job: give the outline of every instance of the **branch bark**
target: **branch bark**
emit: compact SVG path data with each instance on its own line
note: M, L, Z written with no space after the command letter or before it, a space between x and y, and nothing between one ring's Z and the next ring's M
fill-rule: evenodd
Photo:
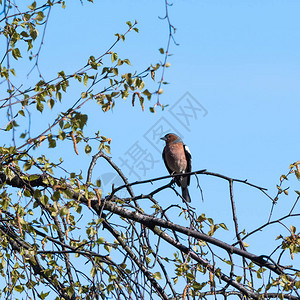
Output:
M155 217L144 213L137 207L133 207L131 210L114 203L120 200L112 195L102 200L99 206L99 199L86 199L84 192L77 192L75 187L65 181L61 185L56 186L56 189L68 190L74 200L81 202L88 206L90 202L92 208L98 215L104 219L103 226L117 239L119 243L150 282L152 286L159 294L163 299L167 299L168 297L149 271L147 269L122 238L118 231L113 228L106 219L106 215L102 213L105 210L124 218L139 223L153 231L153 232L178 249L191 257L197 262L212 272L221 279L238 290L245 295L257 299L261 296L259 294L248 289L242 284L234 280L221 272L216 270L214 266L187 247L164 232L161 228L169 229L176 233L181 233L188 237L192 237L196 239L204 241L225 250L231 254L235 254L239 256L250 260L257 265L265 267L279 275L283 275L293 284L295 280L289 276L277 265L271 262L262 255L256 255L242 249L235 247L224 242L193 229L178 225L170 221ZM44 174L32 181L25 179L21 179L18 175L10 179L3 173L0 173L0 183L5 183L12 186L21 188L28 185L32 187L34 186L51 187L47 182ZM132 184L125 183L124 187L129 188ZM59 182L59 179L51 178L52 181ZM265 189L249 184L261 190ZM229 178L225 177L225 179L232 183ZM250 184L242 180L241 182ZM142 182L136 182L137 185ZM116 192L119 188L113 190ZM162 179L167 177L159 177ZM198 172L203 173L203 170Z

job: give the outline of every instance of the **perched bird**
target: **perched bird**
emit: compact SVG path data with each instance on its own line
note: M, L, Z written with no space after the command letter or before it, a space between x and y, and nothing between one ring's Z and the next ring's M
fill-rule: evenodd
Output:
M166 145L164 148L162 155L166 167L170 174L186 173L191 172L191 154L188 147L183 143L182 139L173 133L170 133L161 138L161 139L165 141ZM182 196L186 202L191 202L190 196L188 190L188 186L190 183L190 175L186 176L179 176L175 177L175 181L177 185L181 187L182 191Z

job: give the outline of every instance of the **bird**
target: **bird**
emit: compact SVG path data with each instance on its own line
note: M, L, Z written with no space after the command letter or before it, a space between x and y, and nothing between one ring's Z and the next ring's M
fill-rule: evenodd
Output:
M165 141L166 144L163 150L162 156L166 167L168 171L171 175L181 173L187 173L191 172L191 154L189 148L185 145L180 137L173 133L169 133L160 139ZM177 185L181 187L182 191L182 195L183 199L187 202L192 202L188 191L188 187L190 183L190 175L186 176L176 176L175 181Z

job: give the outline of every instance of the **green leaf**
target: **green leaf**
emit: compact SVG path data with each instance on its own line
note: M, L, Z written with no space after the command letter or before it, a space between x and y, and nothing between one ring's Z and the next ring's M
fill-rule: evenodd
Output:
M111 58L112 63L117 60L118 56L117 53L112 53Z
M128 60L130 59L124 59L123 62L129 65L131 65L130 61Z
M63 216L68 214L69 209L67 207L63 207L60 211L60 216Z
M41 112L43 112L44 106L42 102L38 101L36 105L37 110Z
M56 146L56 141L51 137L50 139L48 136L49 148L55 148Z
M110 254L112 247L108 245L104 245L104 247Z
M126 82L129 84L127 85L131 85L133 81L132 78L132 74L131 73L128 73L124 74L124 76L126 80Z
M153 277L156 279L161 280L162 278L160 272L155 272L154 274L153 272Z
M25 163L23 168L25 172L29 170L32 166L32 164L27 162L28 163Z
M104 145L104 149L106 153L111 154L110 150L110 146L106 145Z
M22 57L19 49L18 48L14 48L12 51L13 58L14 57L17 61L17 59Z
M118 68L113 68L112 70L115 75L117 76L118 74Z
M92 278L94 278L97 272L96 268L94 267L96 266L93 266L90 273Z
M40 299L45 299L49 294L51 292L45 292L47 293L41 292L40 297L42 298Z
M27 197L31 197L31 195L30 191L26 189L24 192L24 196Z
M34 198L40 198L42 195L40 190L36 189L34 192L34 195L33 193Z
M55 103L55 102L51 97L47 102L48 105L50 109L52 109Z
M60 198L60 192L59 191L55 191L52 196L52 198L54 201L58 201Z
M20 293L24 291L24 286L22 285L18 285L14 287L15 290Z
M36 7L36 2L35 1L30 5L28 7L30 10L34 10Z
M43 195L40 199L41 202L45 207L48 203L49 198L45 195Z
M145 82L143 81L142 80L138 87L141 91L144 87L145 86Z
M14 126L13 127L13 122L11 122L7 125L6 130L6 131L10 131Z
M85 153L87 154L91 153L92 149L90 145L88 143L85 147Z
M36 21L41 22L44 18L45 17L42 11L40 11L37 13L36 20Z
M38 35L38 31L34 28L35 29L30 30L30 35L34 41L36 39Z
M228 230L227 226L223 223L218 224L220 225L220 227L226 230Z
M38 175L30 175L29 177L29 181L33 181L40 178L40 176Z
M212 218L210 218L206 219L210 222L209 223L213 225L214 223Z
M84 74L83 82L85 86L87 86L88 80L88 75L86 74Z
M23 110L21 110L17 113L23 116L25 116L25 114Z
M72 297L74 294L74 288L71 286L70 286L66 288L67 293L71 300L73 297Z

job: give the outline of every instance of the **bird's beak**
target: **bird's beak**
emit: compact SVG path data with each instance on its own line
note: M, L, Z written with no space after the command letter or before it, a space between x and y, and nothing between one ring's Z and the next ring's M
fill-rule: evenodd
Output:
M165 137L163 137L159 139L166 141L166 138Z

